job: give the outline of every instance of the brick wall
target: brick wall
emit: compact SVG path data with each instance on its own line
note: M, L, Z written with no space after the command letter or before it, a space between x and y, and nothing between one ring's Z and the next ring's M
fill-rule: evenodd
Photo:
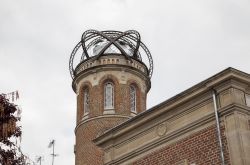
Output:
M76 150L75 157L76 155L75 161L76 165L99 165L103 164L103 151L95 145L92 141L94 139L99 135L103 133L106 130L113 127L126 120L125 118L98 118L100 119L95 119L81 125L76 131Z
M77 98L77 122L78 124L81 120L84 114L83 103L83 92L86 87L89 89L90 99L90 110L89 117L94 117L98 116L103 115L104 103L104 84L107 80L111 80L113 82L114 86L114 106L115 112L116 114L130 116L130 110L129 87L131 83L131 82L126 83L128 84L119 84L118 80L113 76L111 75L107 75L100 81L99 85L93 86L88 82L84 82L81 86L78 97ZM137 113L139 113L146 110L146 93L141 92L141 89L138 89L137 92L137 100L136 98L137 104Z
M84 81L84 78L78 85L79 92L77 98L77 117L76 121L77 125L76 131L75 160L75 165L99 165L103 164L103 151L92 143L93 138L94 139L101 134L106 130L112 128L128 119L131 116L129 92L131 83L133 83L139 86L135 80L130 80L122 84L118 83L125 80L119 81L120 75L112 74L108 73L101 77L95 85L92 84L91 80ZM114 110L106 111L114 116L109 117L110 114L104 114L104 86L107 81L113 82L114 88ZM137 91L136 105L138 113L146 110L146 93L139 87ZM89 113L84 115L84 91L87 87L89 91ZM143 78L140 82L144 82ZM82 124L80 124L85 121L88 121Z
M133 165L185 165L185 163L180 162L187 162L188 165L194 163L197 165L214 165L221 164L219 147L218 145L216 127L211 125L210 127L206 128L175 143L170 145L151 153L143 158L134 162ZM225 134L225 128L222 126L221 128L225 159L227 165L230 165L229 156Z

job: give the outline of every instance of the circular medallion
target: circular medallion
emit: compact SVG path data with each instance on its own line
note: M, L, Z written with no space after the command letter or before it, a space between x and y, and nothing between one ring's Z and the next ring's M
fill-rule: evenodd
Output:
M167 123L164 122L164 123L159 124L157 127L156 132L158 136L162 136L166 134L167 130Z

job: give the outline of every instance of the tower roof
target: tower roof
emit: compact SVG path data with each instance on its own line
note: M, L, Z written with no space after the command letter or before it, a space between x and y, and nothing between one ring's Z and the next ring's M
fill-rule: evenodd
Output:
M146 65L149 71L148 75L150 79L153 72L153 60L151 54L145 45L141 41L140 35L136 30L131 30L123 32L117 31L107 31L87 30L82 34L81 41L76 45L71 54L69 64L70 73L73 80L75 76L75 66L91 58L95 58L98 59L102 56L114 55L120 55L124 57L129 60L133 59L143 63Z

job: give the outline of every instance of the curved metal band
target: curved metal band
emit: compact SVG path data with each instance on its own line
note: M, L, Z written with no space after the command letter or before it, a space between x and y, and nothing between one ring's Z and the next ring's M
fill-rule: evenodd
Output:
M112 31L107 31L101 32L94 30L89 30L85 32L84 32L82 36L81 41L83 45L83 49L85 54L86 54L87 58L89 57L86 47L85 42L86 44L86 41L92 37L92 38L98 35L103 37L104 38L110 42L98 53L98 59L105 51L105 50L113 44L114 45L121 51L121 53L125 55L128 56L126 52L114 41L116 41L121 38L133 34L137 35L136 36L136 48L135 48L133 56L136 58L137 58L136 56L140 43L140 37L139 33L133 30L130 30L123 33L122 32ZM112 38L108 35L105 34L117 34L117 37L113 38L112 36ZM125 57L127 58L129 57Z
M140 49L141 47L147 56L149 64L148 73L150 78L152 77L153 69L153 60L150 52L143 42L141 42L141 38L139 33L137 31L133 30L129 30L124 32L116 31L101 31L93 30L92 29L84 32L81 37L81 41L76 45L71 54L69 62L69 68L72 79L74 79L75 75L74 66L74 59L76 54L80 47L82 47L83 51L81 58L81 61L86 59L90 58L90 55L88 53L88 49L93 45L97 43L99 39L104 39L108 41L108 44L104 46L101 50L96 56L97 59L101 57L108 48L112 45L114 45L125 57L126 58L131 60L130 57L132 57L137 60L141 61L143 60L140 54L139 48ZM118 41L122 41L128 45L130 46L133 51L133 52L132 56L125 52L124 47L123 49L119 43L118 45ZM86 47L86 45L87 41L88 43Z

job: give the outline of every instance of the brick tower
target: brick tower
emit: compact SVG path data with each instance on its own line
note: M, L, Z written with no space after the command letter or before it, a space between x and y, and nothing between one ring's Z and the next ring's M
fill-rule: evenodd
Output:
M75 133L76 138L75 151L75 165L99 165L103 164L103 151L94 144L93 140L107 130L112 128L134 116L146 110L146 101L147 93L151 86L150 77L151 79L153 68L153 62L150 53L144 44L140 40L140 36L138 32L132 30L124 32L114 31L104 31L100 32L95 30L89 30L83 33L81 40L76 46L73 51L70 58L70 71L73 81L72 86L77 96L77 115ZM77 63L77 56L80 55L79 59ZM76 60L77 64L73 65Z

